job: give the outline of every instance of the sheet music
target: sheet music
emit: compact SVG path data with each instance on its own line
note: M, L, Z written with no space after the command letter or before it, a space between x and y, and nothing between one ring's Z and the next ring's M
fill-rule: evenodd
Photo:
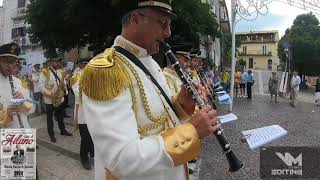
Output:
M227 94L225 94L221 96L218 96L218 99L220 102L229 100L230 98L231 97Z
M278 125L270 125L272 126L268 126L260 128L244 131L242 131L242 132L246 139L249 145L250 149L255 149L261 146L271 142L284 136L287 134L287 133L288 132Z
M222 124L233 121L238 119L237 116L232 113L229 114L221 116L218 117L219 120L221 124Z

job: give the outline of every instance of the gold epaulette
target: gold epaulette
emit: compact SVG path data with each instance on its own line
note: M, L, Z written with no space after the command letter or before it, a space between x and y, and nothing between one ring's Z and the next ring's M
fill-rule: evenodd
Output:
M70 82L71 86L73 86L79 79L80 81L80 73L79 72L75 74L71 77Z
M109 48L102 53L98 55L94 58L86 65L80 78L80 93L83 92L89 97L95 100L103 101L112 99L123 93L125 89L129 88L131 84L130 76L127 71L125 65L123 61L123 57L120 53L116 52L114 48Z
M20 79L22 87L25 89L29 89L29 83L24 79Z
M46 77L49 78L50 76L50 70L47 68L43 68L45 69L42 69L41 73Z

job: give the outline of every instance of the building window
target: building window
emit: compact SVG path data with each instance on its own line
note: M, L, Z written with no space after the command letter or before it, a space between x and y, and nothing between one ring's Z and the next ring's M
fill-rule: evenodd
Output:
M18 8L22 8L26 6L26 0L18 0Z
M247 53L247 47L245 46L243 46L243 54L246 55Z
M26 27L18 27L20 28L16 28L12 29L12 38L21 37L22 37L26 36L27 32Z
M267 54L267 51L266 46L262 46L262 54L265 55Z

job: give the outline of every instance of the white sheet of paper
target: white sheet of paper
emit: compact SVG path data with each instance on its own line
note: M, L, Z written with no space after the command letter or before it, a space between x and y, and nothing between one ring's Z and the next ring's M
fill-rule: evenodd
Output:
M215 92L220 95L221 94L226 94L226 91L217 91L219 92Z
M228 114L222 116L219 116L218 118L221 124L222 124L233 121L238 119L237 116L232 113Z
M218 100L221 101L225 101L229 99L231 97L227 94L225 94L221 96L218 96Z
M287 135L287 131L280 126L278 125L270 125L272 126L268 126L260 128L244 131L242 131L242 132L245 137L247 142L248 142L250 149L255 149L261 146L271 142L284 136Z

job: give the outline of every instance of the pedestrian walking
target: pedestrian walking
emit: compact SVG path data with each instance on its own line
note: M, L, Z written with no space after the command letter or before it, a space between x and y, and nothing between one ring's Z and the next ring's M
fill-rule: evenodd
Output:
M291 106L296 107L297 103L297 98L299 90L299 88L301 81L300 77L297 75L297 71L294 71L293 74L293 76L291 80L291 91L290 95L291 99L290 104Z
M272 75L269 80L268 84L270 95L270 99L271 97L270 102L274 101L273 100L273 94L275 98L275 103L278 103L277 99L278 89L278 83L279 81L277 75L276 77L276 72L272 72Z
M242 67L240 77L240 97L241 97L245 98L246 96L246 91L245 93L246 87L246 78L247 74Z
M247 93L247 99L252 99L252 87L255 81L255 78L252 72L252 70L248 70L248 73L246 77Z

